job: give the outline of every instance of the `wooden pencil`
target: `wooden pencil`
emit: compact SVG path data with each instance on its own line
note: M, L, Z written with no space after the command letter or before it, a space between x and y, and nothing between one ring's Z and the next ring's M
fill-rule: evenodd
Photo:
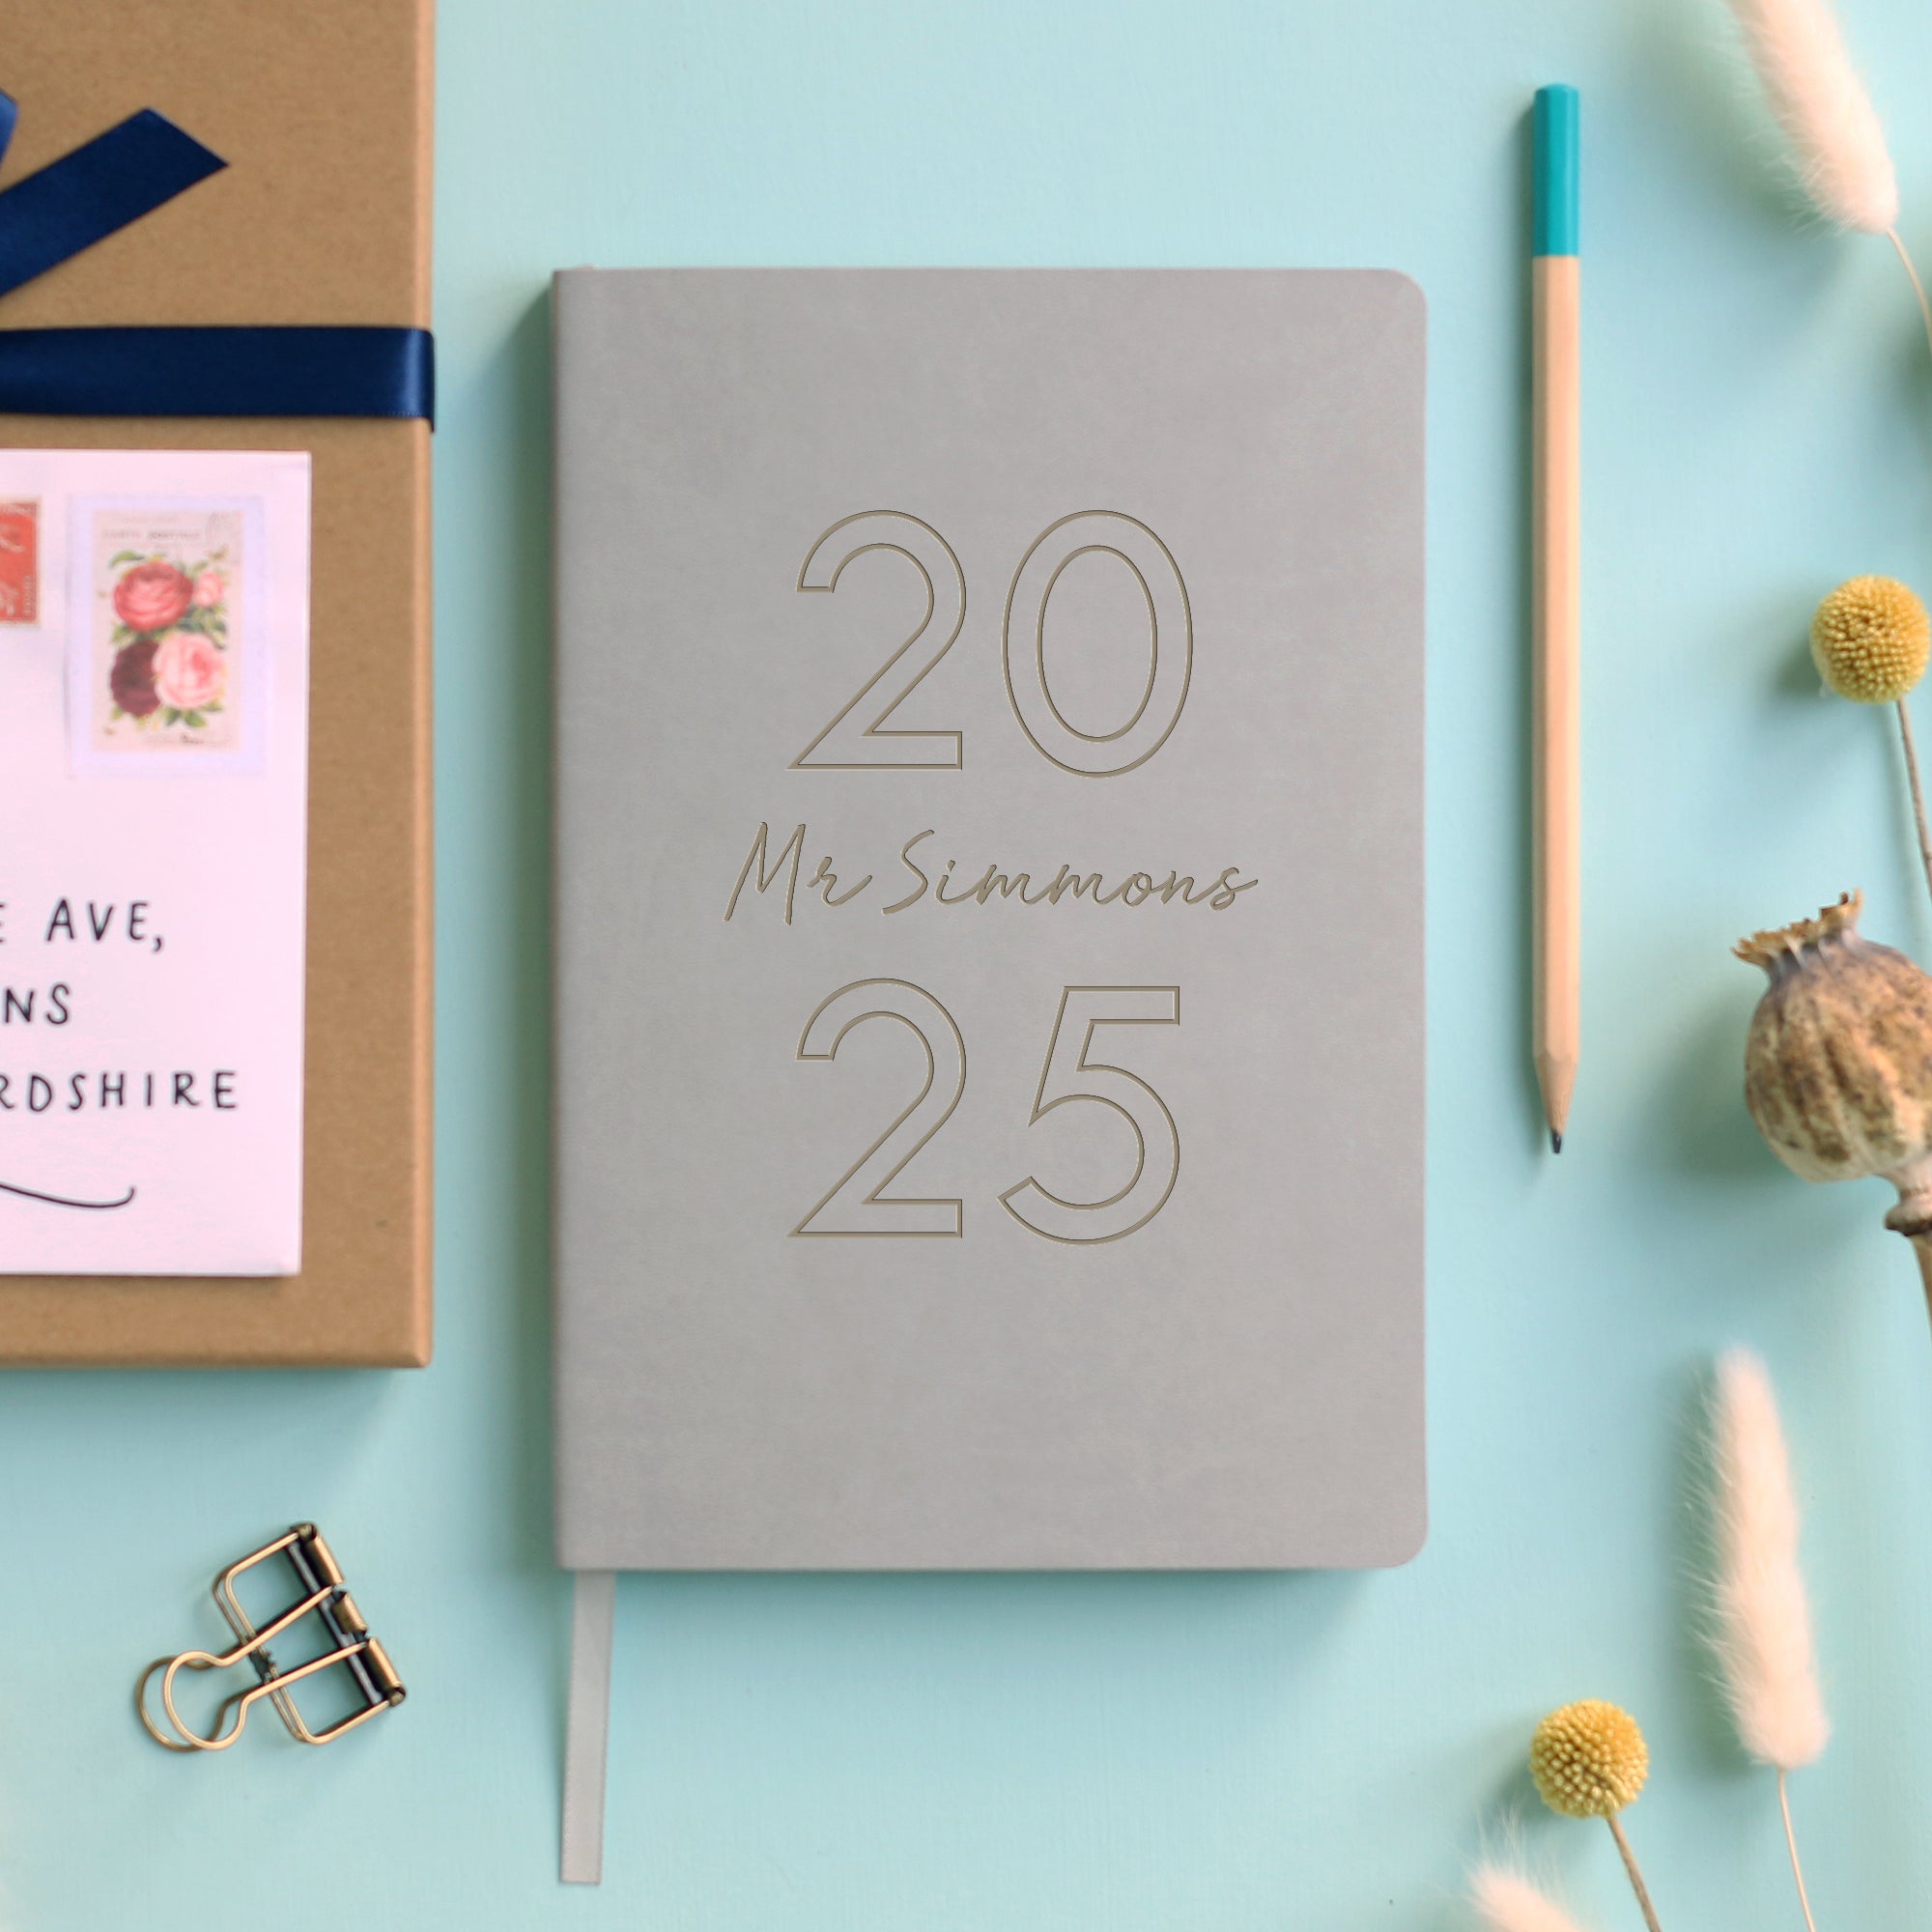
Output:
M1561 1151L1579 1057L1580 903L1579 667L1580 578L1579 426L1578 96L1571 86L1540 88L1534 105L1534 230L1532 266L1533 613L1534 696L1533 799L1534 939L1533 1056L1553 1151Z

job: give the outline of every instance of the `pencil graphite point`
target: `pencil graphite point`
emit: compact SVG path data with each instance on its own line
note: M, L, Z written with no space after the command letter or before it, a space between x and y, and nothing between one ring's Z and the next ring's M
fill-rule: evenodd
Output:
M1549 1134L1552 1152L1560 1152L1566 1134L1576 1078L1576 1060L1573 1053L1559 1056L1540 1051L1535 1057L1536 1074L1543 1100L1540 1116Z

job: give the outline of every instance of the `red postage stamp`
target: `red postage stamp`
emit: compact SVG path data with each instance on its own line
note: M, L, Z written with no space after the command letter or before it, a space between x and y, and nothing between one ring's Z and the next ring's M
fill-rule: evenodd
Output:
M0 497L0 624L38 624L40 503L37 498Z

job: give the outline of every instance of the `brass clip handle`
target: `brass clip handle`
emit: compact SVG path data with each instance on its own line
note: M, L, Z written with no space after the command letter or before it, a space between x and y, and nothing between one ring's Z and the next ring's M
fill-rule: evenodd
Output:
M322 1655L273 1676L224 1700L217 1710L213 1734L205 1736L186 1724L174 1703L174 1684L177 1673L185 1668L200 1671L224 1667L242 1660L237 1652L221 1657L203 1651L189 1651L150 1664L137 1685L137 1712L150 1736L165 1747L180 1752L225 1750L242 1736L250 1708L260 1699L273 1696L304 1678L342 1662L348 1656L363 1654L371 1647L366 1639L348 1650ZM156 1670L163 1671L160 1699L165 1717L175 1735L170 1738L155 1721L148 1707L147 1689ZM372 1708L318 1736L302 1736L301 1742L321 1743L376 1712ZM231 1713L234 1719L232 1728L226 1728Z

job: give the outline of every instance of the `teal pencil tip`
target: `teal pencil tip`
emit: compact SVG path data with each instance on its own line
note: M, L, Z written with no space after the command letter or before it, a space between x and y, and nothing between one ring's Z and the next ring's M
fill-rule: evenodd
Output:
M1561 1132L1552 1128L1550 1132L1551 1152L1560 1154L1563 1147L1563 1136Z

